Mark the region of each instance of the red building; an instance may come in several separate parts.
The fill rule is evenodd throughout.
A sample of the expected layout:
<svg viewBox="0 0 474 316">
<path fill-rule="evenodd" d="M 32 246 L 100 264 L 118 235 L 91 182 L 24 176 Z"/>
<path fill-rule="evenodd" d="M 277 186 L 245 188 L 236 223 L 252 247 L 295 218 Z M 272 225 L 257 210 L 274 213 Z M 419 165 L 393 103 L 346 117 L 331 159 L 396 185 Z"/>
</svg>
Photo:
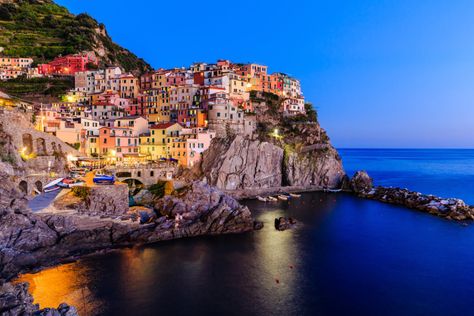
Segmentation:
<svg viewBox="0 0 474 316">
<path fill-rule="evenodd" d="M 99 64 L 94 54 L 88 53 L 78 54 L 57 57 L 52 61 L 47 64 L 42 64 L 38 65 L 38 73 L 45 75 L 55 74 L 68 75 L 73 75 L 79 71 L 86 71 L 89 63 L 96 65 Z"/>
</svg>

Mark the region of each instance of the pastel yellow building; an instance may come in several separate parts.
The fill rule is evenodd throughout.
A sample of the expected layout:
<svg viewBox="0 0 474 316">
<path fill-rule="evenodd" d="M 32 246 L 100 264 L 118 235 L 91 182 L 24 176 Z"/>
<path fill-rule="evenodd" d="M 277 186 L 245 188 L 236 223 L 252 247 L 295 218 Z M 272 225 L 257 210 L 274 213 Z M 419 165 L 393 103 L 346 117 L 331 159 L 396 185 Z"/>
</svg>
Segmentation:
<svg viewBox="0 0 474 316">
<path fill-rule="evenodd" d="M 176 123 L 164 123 L 160 124 L 157 124 L 149 128 L 150 132 L 140 135 L 140 141 L 139 150 L 140 154 L 148 156 L 152 160 L 158 160 L 162 158 L 171 158 L 168 148 L 168 143 L 171 143 L 173 138 L 179 137 L 180 133 L 183 128 L 180 124 Z"/>
</svg>

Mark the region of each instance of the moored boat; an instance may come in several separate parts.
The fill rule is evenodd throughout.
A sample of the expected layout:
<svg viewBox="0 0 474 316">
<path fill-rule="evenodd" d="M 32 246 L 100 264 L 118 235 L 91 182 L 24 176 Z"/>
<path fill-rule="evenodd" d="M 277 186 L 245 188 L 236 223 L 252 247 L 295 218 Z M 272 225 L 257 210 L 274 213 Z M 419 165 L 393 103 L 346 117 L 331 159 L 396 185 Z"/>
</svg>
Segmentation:
<svg viewBox="0 0 474 316">
<path fill-rule="evenodd" d="M 269 196 L 268 195 L 267 200 L 273 202 L 278 201 L 278 198 L 272 197 L 273 196 Z"/>
<path fill-rule="evenodd" d="M 341 189 L 325 189 L 324 192 L 328 192 L 335 193 L 340 192 L 343 190 Z"/>
<path fill-rule="evenodd" d="M 60 189 L 60 186 L 56 185 L 43 189 L 44 193 L 52 192 Z"/>
<path fill-rule="evenodd" d="M 265 202 L 267 201 L 267 199 L 263 197 L 259 196 L 255 197 L 260 201 Z"/>
<path fill-rule="evenodd" d="M 278 199 L 285 201 L 288 200 L 288 197 L 284 195 L 278 195 Z"/>
<path fill-rule="evenodd" d="M 301 197 L 301 194 L 290 193 L 290 196 L 293 197 L 297 198 Z"/>
</svg>

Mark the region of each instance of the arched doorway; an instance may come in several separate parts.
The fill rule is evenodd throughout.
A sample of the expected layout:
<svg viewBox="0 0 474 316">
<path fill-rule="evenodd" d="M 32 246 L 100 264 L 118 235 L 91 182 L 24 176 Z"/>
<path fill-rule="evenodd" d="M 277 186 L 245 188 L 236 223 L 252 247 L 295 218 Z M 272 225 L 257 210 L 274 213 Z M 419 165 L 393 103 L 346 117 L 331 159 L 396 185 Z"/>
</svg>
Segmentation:
<svg viewBox="0 0 474 316">
<path fill-rule="evenodd" d="M 35 189 L 37 194 L 39 194 L 43 192 L 43 185 L 41 181 L 36 181 L 35 184 Z"/>
<path fill-rule="evenodd" d="M 22 136 L 23 146 L 23 150 L 24 154 L 28 155 L 32 153 L 33 151 L 33 142 L 32 135 L 30 134 L 23 134 Z"/>
<path fill-rule="evenodd" d="M 143 189 L 144 185 L 142 182 L 136 179 L 135 179 L 132 178 L 121 181 L 127 183 L 129 187 L 129 191 L 132 196 L 136 195 L 139 192 Z"/>
<path fill-rule="evenodd" d="M 46 150 L 46 146 L 45 141 L 43 138 L 39 138 L 37 139 L 36 140 L 36 147 L 37 155 L 42 156 L 46 155 L 47 154 Z"/>
<path fill-rule="evenodd" d="M 28 186 L 27 182 L 23 180 L 19 183 L 19 187 L 20 191 L 24 193 L 24 194 L 28 194 Z"/>
</svg>

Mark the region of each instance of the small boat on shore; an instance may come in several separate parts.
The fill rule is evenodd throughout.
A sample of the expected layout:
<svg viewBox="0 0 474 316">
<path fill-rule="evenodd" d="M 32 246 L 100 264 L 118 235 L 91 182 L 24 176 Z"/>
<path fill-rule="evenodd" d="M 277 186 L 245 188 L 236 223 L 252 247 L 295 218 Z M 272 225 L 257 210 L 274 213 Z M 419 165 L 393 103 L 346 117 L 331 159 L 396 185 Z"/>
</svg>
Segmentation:
<svg viewBox="0 0 474 316">
<path fill-rule="evenodd" d="M 278 198 L 272 197 L 273 196 L 269 196 L 268 195 L 267 200 L 273 202 L 278 201 Z"/>
<path fill-rule="evenodd" d="M 343 190 L 341 189 L 324 189 L 324 192 L 328 192 L 333 193 L 341 192 Z"/>
<path fill-rule="evenodd" d="M 289 200 L 288 199 L 288 197 L 284 195 L 278 195 L 278 199 L 285 201 Z"/>
<path fill-rule="evenodd" d="M 267 202 L 267 199 L 263 197 L 259 196 L 256 196 L 257 199 L 262 202 Z"/>
<path fill-rule="evenodd" d="M 46 188 L 42 191 L 45 193 L 51 192 L 61 189 L 61 187 L 57 185 L 55 185 L 48 188 Z"/>
<path fill-rule="evenodd" d="M 44 192 L 46 193 L 54 191 L 61 189 L 60 188 L 59 184 L 63 181 L 64 178 L 59 178 L 51 182 L 44 186 L 43 191 Z"/>
<path fill-rule="evenodd" d="M 289 195 L 292 197 L 297 198 L 301 197 L 301 194 L 290 193 Z"/>
</svg>

